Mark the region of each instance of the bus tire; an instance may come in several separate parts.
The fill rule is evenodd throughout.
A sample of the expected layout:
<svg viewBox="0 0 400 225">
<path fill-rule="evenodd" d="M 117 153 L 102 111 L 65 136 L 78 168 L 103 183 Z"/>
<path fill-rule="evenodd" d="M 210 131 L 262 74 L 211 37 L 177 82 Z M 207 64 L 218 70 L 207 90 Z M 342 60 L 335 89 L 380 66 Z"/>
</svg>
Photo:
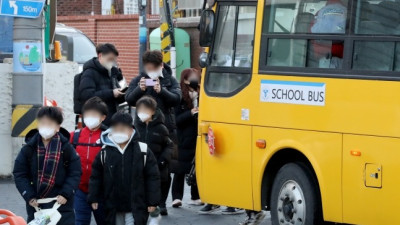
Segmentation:
<svg viewBox="0 0 400 225">
<path fill-rule="evenodd" d="M 319 225 L 323 223 L 322 220 L 321 205 L 320 201 L 318 185 L 314 177 L 312 172 L 308 167 L 301 163 L 289 163 L 280 168 L 273 183 L 271 194 L 271 217 L 273 225 Z"/>
</svg>

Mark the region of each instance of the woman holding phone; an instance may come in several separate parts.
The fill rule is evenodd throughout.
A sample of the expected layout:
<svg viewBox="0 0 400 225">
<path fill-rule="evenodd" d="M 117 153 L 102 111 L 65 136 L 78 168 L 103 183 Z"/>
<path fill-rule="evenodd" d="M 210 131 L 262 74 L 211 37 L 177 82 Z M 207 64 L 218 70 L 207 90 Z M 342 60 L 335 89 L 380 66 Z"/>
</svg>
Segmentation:
<svg viewBox="0 0 400 225">
<path fill-rule="evenodd" d="M 178 160 L 172 161 L 172 170 L 175 174 L 173 180 L 172 189 L 173 207 L 180 207 L 182 204 L 182 200 L 184 189 L 185 175 L 190 172 L 195 154 L 196 146 L 198 116 L 199 108 L 198 109 L 200 74 L 196 69 L 186 69 L 182 71 L 180 83 L 182 92 L 182 99 L 180 105 L 175 108 L 178 138 Z M 191 185 L 191 202 L 188 204 L 195 205 L 202 205 L 196 185 Z"/>
</svg>

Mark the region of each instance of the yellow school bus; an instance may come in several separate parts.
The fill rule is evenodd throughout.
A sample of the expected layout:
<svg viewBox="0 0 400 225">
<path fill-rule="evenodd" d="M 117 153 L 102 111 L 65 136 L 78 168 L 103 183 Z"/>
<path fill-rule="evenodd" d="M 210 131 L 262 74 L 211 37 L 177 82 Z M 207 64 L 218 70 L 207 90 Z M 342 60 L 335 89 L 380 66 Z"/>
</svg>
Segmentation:
<svg viewBox="0 0 400 225">
<path fill-rule="evenodd" d="M 204 202 L 254 210 L 271 210 L 272 224 L 320 225 L 324 221 L 353 224 L 374 225 L 400 224 L 396 215 L 400 207 L 400 32 L 400 2 L 383 0 L 244 0 L 240 1 L 210 0 L 205 3 L 200 24 L 200 44 L 206 51 L 199 57 L 203 72 L 200 99 L 199 130 L 196 155 L 197 179 L 201 197 Z"/>
</svg>

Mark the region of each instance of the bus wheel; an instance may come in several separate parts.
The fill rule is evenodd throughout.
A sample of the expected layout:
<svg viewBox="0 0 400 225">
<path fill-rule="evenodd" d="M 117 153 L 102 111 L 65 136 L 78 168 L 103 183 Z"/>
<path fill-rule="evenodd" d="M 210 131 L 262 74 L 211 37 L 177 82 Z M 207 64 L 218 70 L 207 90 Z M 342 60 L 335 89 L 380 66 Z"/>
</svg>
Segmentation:
<svg viewBox="0 0 400 225">
<path fill-rule="evenodd" d="M 317 184 L 309 168 L 300 163 L 288 163 L 279 170 L 274 181 L 271 194 L 271 209 L 272 225 L 318 225 L 322 224 L 321 214 Z"/>
</svg>

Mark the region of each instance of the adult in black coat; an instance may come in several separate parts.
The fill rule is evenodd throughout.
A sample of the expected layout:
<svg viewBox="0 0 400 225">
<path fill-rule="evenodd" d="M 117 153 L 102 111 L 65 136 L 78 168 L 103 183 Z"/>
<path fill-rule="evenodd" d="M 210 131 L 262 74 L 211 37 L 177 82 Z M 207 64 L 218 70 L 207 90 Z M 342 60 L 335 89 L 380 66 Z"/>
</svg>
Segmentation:
<svg viewBox="0 0 400 225">
<path fill-rule="evenodd" d="M 135 225 L 146 225 L 148 220 L 149 212 L 155 210 L 155 206 L 158 206 L 160 199 L 160 181 L 157 161 L 149 148 L 143 153 L 138 141 L 138 134 L 132 128 L 132 119 L 130 114 L 118 112 L 111 118 L 111 128 L 103 133 L 101 138 L 104 145 L 105 145 L 101 151 L 96 157 L 92 165 L 92 172 L 89 184 L 89 190 L 88 201 L 93 206 L 104 198 L 104 208 L 107 225 L 115 225 L 118 214 L 125 213 L 132 213 L 134 219 Z M 130 126 L 131 133 L 128 141 L 124 143 L 124 148 L 121 144 L 117 144 L 118 140 L 112 136 L 121 136 L 121 130 L 125 130 Z"/>
<path fill-rule="evenodd" d="M 140 137 L 139 141 L 143 142 L 147 144 L 154 154 L 158 162 L 159 170 L 161 178 L 161 193 L 160 208 L 166 208 L 166 201 L 168 197 L 170 186 L 170 177 L 168 165 L 169 165 L 171 158 L 171 153 L 173 150 L 174 146 L 173 142 L 169 139 L 169 132 L 167 128 L 164 123 L 164 116 L 160 110 L 161 109 L 157 109 L 157 104 L 153 97 L 147 96 L 143 96 L 137 103 L 135 125 L 136 131 L 139 133 Z"/>
<path fill-rule="evenodd" d="M 82 105 L 89 99 L 96 96 L 101 98 L 108 106 L 108 114 L 103 124 L 109 126 L 109 121 L 112 116 L 117 110 L 118 105 L 124 102 L 124 93 L 121 92 L 121 88 L 118 82 L 122 80 L 123 78 L 121 70 L 113 66 L 117 60 L 118 52 L 112 44 L 105 44 L 97 46 L 98 57 L 93 58 L 84 64 L 79 89 L 80 93 L 79 97 Z"/>
<path fill-rule="evenodd" d="M 180 105 L 175 108 L 178 138 L 178 160 L 172 160 L 172 171 L 175 173 L 172 186 L 172 196 L 174 200 L 173 205 L 174 207 L 178 207 L 182 204 L 181 201 L 183 196 L 185 175 L 189 173 L 193 165 L 193 161 L 195 156 L 198 125 L 198 99 L 200 75 L 198 71 L 194 69 L 187 69 L 181 72 L 181 85 L 183 97 Z M 193 204 L 200 204 L 198 191 L 196 185 L 191 185 L 191 192 Z"/>
<path fill-rule="evenodd" d="M 80 180 L 81 173 L 80 158 L 76 153 L 75 150 L 69 142 L 69 132 L 62 128 L 59 128 L 59 132 L 55 133 L 59 135 L 61 146 L 61 154 L 55 174 L 55 181 L 54 185 L 46 195 L 46 198 L 52 198 L 62 196 L 66 201 L 58 210 L 62 216 L 60 221 L 56 224 L 61 225 L 71 225 L 75 224 L 74 203 L 74 192 L 78 187 Z M 33 129 L 27 134 L 25 139 L 26 145 L 24 145 L 16 158 L 13 171 L 16 187 L 26 202 L 26 208 L 28 216 L 27 222 L 33 221 L 35 209 L 30 204 L 40 198 L 40 194 L 37 189 L 39 181 L 38 180 L 38 171 L 44 168 L 38 168 L 39 163 L 38 152 L 39 140 L 40 142 L 42 138 L 37 129 Z M 40 207 L 44 209 L 53 207 L 54 202 L 46 204 L 41 204 Z M 62 115 L 60 111 L 58 115 Z M 44 107 L 47 108 L 54 108 L 52 107 Z M 39 113 L 43 111 L 42 109 Z"/>
<path fill-rule="evenodd" d="M 176 144 L 176 126 L 174 110 L 175 106 L 179 105 L 181 98 L 181 90 L 179 85 L 175 78 L 172 75 L 172 70 L 167 64 L 163 64 L 163 58 L 160 51 L 148 51 L 143 56 L 144 72 L 131 81 L 125 97 L 127 102 L 130 106 L 136 106 L 136 102 L 142 97 L 146 95 L 152 96 L 157 102 L 158 108 L 161 110 L 165 117 L 165 123 L 170 133 L 171 138 Z M 153 79 L 157 83 L 153 86 L 146 86 L 146 79 Z"/>
</svg>

